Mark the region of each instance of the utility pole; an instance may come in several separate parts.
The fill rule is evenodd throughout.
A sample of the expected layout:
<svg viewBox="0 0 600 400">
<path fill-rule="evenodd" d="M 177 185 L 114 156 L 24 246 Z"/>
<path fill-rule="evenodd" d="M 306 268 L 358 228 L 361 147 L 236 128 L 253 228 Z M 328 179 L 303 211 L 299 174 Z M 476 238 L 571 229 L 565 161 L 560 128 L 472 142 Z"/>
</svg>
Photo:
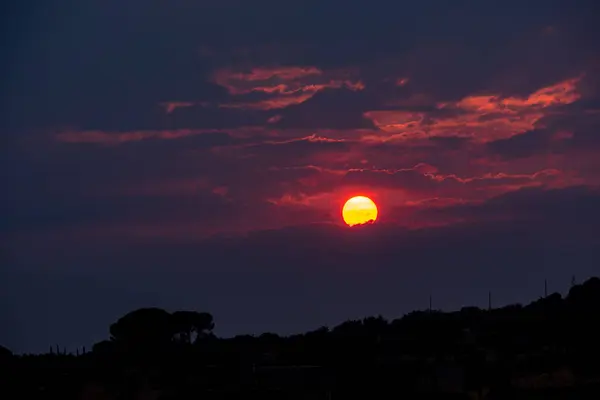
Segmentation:
<svg viewBox="0 0 600 400">
<path fill-rule="evenodd" d="M 492 302 L 491 291 L 489 291 L 488 294 L 488 310 L 491 310 L 492 308 Z"/>
<path fill-rule="evenodd" d="M 544 282 L 544 298 L 547 298 L 548 294 L 547 279 L 545 279 Z"/>
<path fill-rule="evenodd" d="M 429 299 L 429 312 L 433 311 L 432 310 L 432 297 L 430 294 Z"/>
</svg>

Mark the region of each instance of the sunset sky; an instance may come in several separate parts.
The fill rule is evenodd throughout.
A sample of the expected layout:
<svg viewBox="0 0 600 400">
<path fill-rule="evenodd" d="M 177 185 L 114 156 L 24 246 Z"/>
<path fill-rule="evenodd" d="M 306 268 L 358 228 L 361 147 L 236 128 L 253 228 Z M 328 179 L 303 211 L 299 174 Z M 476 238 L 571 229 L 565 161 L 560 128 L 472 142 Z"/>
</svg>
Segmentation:
<svg viewBox="0 0 600 400">
<path fill-rule="evenodd" d="M 271 331 L 287 335 L 374 314 L 392 318 L 427 307 L 431 294 L 435 308 L 450 310 L 466 305 L 487 306 L 489 290 L 496 305 L 530 301 L 542 295 L 545 278 L 551 291 L 567 291 L 573 274 L 578 281 L 600 273 L 600 6 L 596 0 L 465 1 L 223 0 L 33 0 L 2 8 L 2 73 L 0 97 L 0 153 L 2 188 L 0 231 L 0 343 L 16 351 L 44 351 L 57 343 L 70 349 L 108 338 L 108 324 L 137 307 L 158 306 L 170 310 L 184 308 L 214 313 L 218 336 Z M 347 228 L 340 215 L 344 201 L 355 195 L 367 195 L 377 203 L 380 217 L 373 226 Z"/>
</svg>

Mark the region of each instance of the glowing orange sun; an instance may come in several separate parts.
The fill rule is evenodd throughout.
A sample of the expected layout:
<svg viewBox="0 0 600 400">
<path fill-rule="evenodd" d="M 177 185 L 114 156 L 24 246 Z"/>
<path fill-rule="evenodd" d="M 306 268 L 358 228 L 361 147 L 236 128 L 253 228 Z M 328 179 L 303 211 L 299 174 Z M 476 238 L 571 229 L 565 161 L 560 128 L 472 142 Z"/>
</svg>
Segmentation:
<svg viewBox="0 0 600 400">
<path fill-rule="evenodd" d="M 345 223 L 350 226 L 367 223 L 372 221 L 373 222 L 377 220 L 378 210 L 376 205 L 370 198 L 363 196 L 356 196 L 347 200 L 342 209 L 342 216 Z"/>
</svg>

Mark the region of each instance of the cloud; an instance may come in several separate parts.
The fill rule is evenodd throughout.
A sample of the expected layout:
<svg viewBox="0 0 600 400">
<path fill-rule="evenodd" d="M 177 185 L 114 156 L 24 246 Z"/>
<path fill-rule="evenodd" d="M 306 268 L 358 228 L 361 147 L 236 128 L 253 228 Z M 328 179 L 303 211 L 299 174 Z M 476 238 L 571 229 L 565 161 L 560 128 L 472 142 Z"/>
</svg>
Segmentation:
<svg viewBox="0 0 600 400">
<path fill-rule="evenodd" d="M 497 187 L 503 187 L 507 190 L 513 190 L 519 187 L 534 185 L 550 182 L 560 175 L 560 171 L 552 170 L 543 170 L 530 175 L 525 174 L 515 175 L 501 173 L 497 174 L 487 174 L 480 176 L 463 178 L 455 175 L 445 175 L 434 172 L 425 172 L 418 166 L 413 168 L 397 170 L 349 170 L 344 178 L 343 184 L 355 186 L 379 187 L 402 190 L 412 194 L 425 194 L 431 197 L 439 196 L 444 194 L 455 197 L 469 198 L 481 196 L 481 190 Z"/>
<path fill-rule="evenodd" d="M 252 160 L 255 166 L 264 168 L 277 167 L 296 166 L 309 164 L 313 161 L 320 159 L 325 160 L 340 153 L 344 153 L 351 149 L 354 144 L 350 141 L 319 136 L 314 134 L 306 137 L 281 138 L 281 137 L 264 138 L 253 143 L 243 144 L 236 147 L 222 149 L 219 153 L 230 158 L 242 157 L 246 159 Z"/>
<path fill-rule="evenodd" d="M 487 145 L 492 154 L 506 159 L 510 159 L 526 157 L 539 153 L 560 151 L 572 137 L 572 134 L 568 132 L 561 132 L 554 134 L 550 131 L 542 129 L 530 131 L 504 139 L 497 140 L 489 143 Z"/>
<path fill-rule="evenodd" d="M 547 228 L 545 235 L 557 235 L 556 227 L 560 226 L 571 231 L 576 231 L 582 235 L 590 233 L 593 226 L 598 223 L 600 216 L 596 209 L 599 194 L 598 187 L 572 186 L 567 188 L 557 189 L 549 189 L 541 187 L 527 187 L 500 195 L 481 203 L 465 204 L 456 205 L 451 207 L 436 209 L 433 213 L 475 223 L 481 223 L 485 221 L 499 221 L 524 223 Z"/>
<path fill-rule="evenodd" d="M 470 137 L 474 140 L 481 141 L 488 141 L 506 138 L 535 128 L 537 122 L 541 120 L 547 113 L 546 109 L 561 105 L 573 103 L 580 98 L 576 88 L 579 78 L 573 78 L 540 89 L 523 98 L 497 95 L 474 95 L 465 97 L 456 102 L 444 102 L 436 104 L 436 110 L 429 112 L 420 112 L 396 110 L 367 111 L 364 116 L 373 121 L 375 125 L 390 135 L 391 138 L 408 139 L 432 136 L 453 136 Z"/>
<path fill-rule="evenodd" d="M 163 131 L 149 131 L 117 132 L 95 131 L 66 131 L 58 133 L 55 138 L 59 141 L 69 143 L 117 144 L 146 140 L 169 139 L 178 139 L 196 135 L 203 135 L 195 140 L 195 143 L 203 143 L 208 146 L 230 144 L 230 135 L 223 132 L 208 132 L 199 130 L 195 130 L 183 129 L 185 130 Z"/>
<path fill-rule="evenodd" d="M 165 108 L 165 112 L 168 114 L 172 113 L 174 111 L 179 108 L 190 107 L 194 105 L 194 103 L 190 102 L 181 102 L 171 101 L 173 102 L 169 102 L 161 103 L 161 105 Z"/>
<path fill-rule="evenodd" d="M 375 125 L 363 115 L 364 111 L 377 100 L 363 90 L 355 90 L 347 88 L 336 89 L 326 88 L 304 102 L 290 107 L 282 111 L 282 118 L 274 125 L 278 128 L 283 129 L 356 130 L 365 129 L 375 130 Z"/>
<path fill-rule="evenodd" d="M 227 88 L 230 93 L 235 94 L 245 94 L 255 91 L 269 93 L 273 93 L 290 94 L 298 91 L 313 90 L 312 86 L 307 88 L 307 84 L 299 81 L 303 78 L 318 76 L 319 78 L 324 72 L 314 67 L 282 67 L 280 68 L 255 68 L 248 72 L 234 72 L 230 70 L 221 70 L 216 72 L 214 78 L 216 83 Z"/>
<path fill-rule="evenodd" d="M 454 136 L 432 136 L 428 138 L 428 140 L 438 145 L 449 149 L 456 150 L 463 148 L 469 141 L 469 138 Z"/>
<path fill-rule="evenodd" d="M 288 67 L 254 68 L 246 72 L 234 71 L 230 69 L 223 69 L 216 71 L 213 78 L 214 82 L 226 88 L 230 94 L 237 96 L 260 94 L 268 98 L 256 98 L 256 96 L 246 96 L 234 102 L 219 105 L 220 107 L 265 110 L 285 108 L 289 106 L 302 103 L 313 97 L 317 93 L 327 88 L 339 89 L 343 87 L 354 91 L 364 89 L 364 85 L 359 81 L 352 81 L 349 73 L 345 71 L 337 71 L 325 72 L 315 67 L 292 66 Z M 248 97 L 255 97 L 250 101 Z"/>
</svg>

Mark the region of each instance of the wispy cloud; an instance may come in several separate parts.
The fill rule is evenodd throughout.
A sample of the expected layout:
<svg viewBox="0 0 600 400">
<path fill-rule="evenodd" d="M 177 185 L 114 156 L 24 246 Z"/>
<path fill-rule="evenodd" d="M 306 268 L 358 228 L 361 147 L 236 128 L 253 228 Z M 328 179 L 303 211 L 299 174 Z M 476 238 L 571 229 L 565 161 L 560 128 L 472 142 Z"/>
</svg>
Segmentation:
<svg viewBox="0 0 600 400">
<path fill-rule="evenodd" d="M 316 93 L 327 88 L 333 89 L 346 88 L 352 90 L 364 90 L 364 84 L 359 80 L 354 79 L 347 71 L 331 71 L 325 72 L 315 67 L 296 67 L 260 68 L 254 68 L 246 72 L 242 72 L 229 69 L 222 69 L 215 72 L 213 76 L 214 82 L 226 88 L 231 95 L 238 96 L 260 94 L 268 98 L 247 100 L 242 97 L 234 102 L 221 104 L 221 107 L 265 110 L 283 108 L 293 105 L 302 103 L 313 97 Z"/>
<path fill-rule="evenodd" d="M 100 131 L 66 131 L 58 133 L 55 138 L 59 141 L 69 143 L 84 143 L 105 144 L 109 145 L 140 141 L 148 139 L 176 139 L 194 135 L 198 135 L 208 132 L 205 130 L 197 130 L 181 129 L 183 130 L 163 131 L 157 131 L 153 130 L 143 131 L 114 132 Z"/>
<path fill-rule="evenodd" d="M 572 78 L 540 89 L 523 98 L 517 97 L 504 97 L 500 95 L 470 95 L 456 102 L 437 103 L 432 111 L 383 110 L 366 112 L 365 116 L 373 121 L 378 128 L 391 135 L 382 139 L 415 139 L 433 136 L 461 136 L 470 137 L 474 140 L 484 142 L 513 136 L 535 128 L 537 122 L 550 113 L 553 107 L 573 103 L 581 97 L 577 90 L 578 78 Z"/>
<path fill-rule="evenodd" d="M 159 104 L 164 108 L 166 113 L 169 114 L 176 110 L 178 108 L 192 107 L 195 103 L 191 102 L 181 102 L 173 101 L 171 102 L 164 102 Z"/>
</svg>

